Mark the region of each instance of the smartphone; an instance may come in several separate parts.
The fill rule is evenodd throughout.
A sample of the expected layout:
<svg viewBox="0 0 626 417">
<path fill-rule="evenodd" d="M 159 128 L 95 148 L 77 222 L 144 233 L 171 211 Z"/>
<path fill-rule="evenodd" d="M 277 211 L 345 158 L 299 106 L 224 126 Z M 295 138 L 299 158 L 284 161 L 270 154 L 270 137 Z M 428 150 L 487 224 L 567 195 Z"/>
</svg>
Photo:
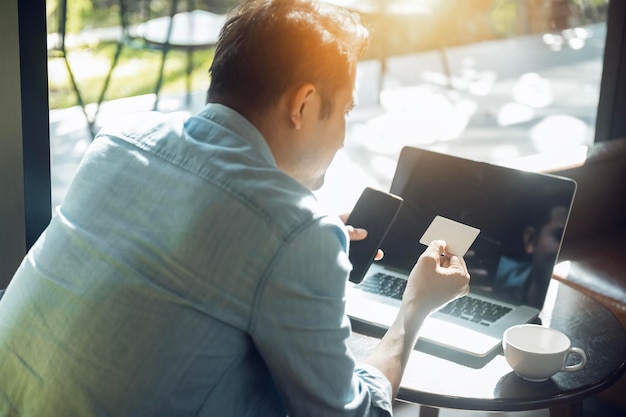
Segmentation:
<svg viewBox="0 0 626 417">
<path fill-rule="evenodd" d="M 366 229 L 369 235 L 363 240 L 350 242 L 349 258 L 353 267 L 349 278 L 351 282 L 360 283 L 374 259 L 379 248 L 384 238 L 397 215 L 403 203 L 403 199 L 398 196 L 368 187 L 362 193 L 345 224 L 358 228 Z"/>
</svg>

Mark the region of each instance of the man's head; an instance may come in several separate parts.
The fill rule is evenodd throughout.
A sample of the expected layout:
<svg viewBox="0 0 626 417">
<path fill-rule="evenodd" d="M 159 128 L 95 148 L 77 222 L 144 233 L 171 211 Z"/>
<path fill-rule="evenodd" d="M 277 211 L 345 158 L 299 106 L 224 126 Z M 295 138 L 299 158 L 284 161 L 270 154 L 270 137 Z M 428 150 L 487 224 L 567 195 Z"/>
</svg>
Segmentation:
<svg viewBox="0 0 626 417">
<path fill-rule="evenodd" d="M 367 31 L 360 25 L 354 15 L 316 0 L 243 0 L 230 16 L 222 30 L 210 70 L 211 82 L 206 101 L 233 103 L 243 111 L 257 111 L 276 104 L 281 96 L 295 85 L 309 82 L 314 84 L 324 99 L 323 116 L 329 114 L 335 92 L 349 83 L 353 66 L 366 48 L 368 39 Z"/>
<path fill-rule="evenodd" d="M 225 104 L 248 118 L 264 134 L 279 167 L 310 188 L 318 188 L 323 182 L 324 174 L 336 152 L 343 144 L 345 133 L 345 113 L 354 106 L 353 98 L 356 63 L 367 45 L 369 35 L 354 15 L 316 0 L 244 0 L 228 19 L 221 33 L 211 68 L 211 82 L 206 101 Z"/>
<path fill-rule="evenodd" d="M 534 266 L 541 268 L 551 268 L 558 253 L 567 220 L 568 212 L 568 208 L 564 205 L 555 205 L 536 214 L 532 219 L 531 224 L 524 229 L 523 236 L 524 246 L 526 253 L 532 257 Z"/>
</svg>

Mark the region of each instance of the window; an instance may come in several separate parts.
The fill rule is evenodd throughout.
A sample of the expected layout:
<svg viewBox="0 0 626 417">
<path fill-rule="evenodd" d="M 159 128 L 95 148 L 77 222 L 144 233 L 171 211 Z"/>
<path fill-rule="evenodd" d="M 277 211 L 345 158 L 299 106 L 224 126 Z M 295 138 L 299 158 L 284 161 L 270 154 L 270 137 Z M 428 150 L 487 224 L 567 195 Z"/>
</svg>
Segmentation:
<svg viewBox="0 0 626 417">
<path fill-rule="evenodd" d="M 388 13 L 365 11 L 361 18 L 372 30 L 372 44 L 358 68 L 358 106 L 350 115 L 345 148 L 338 153 L 329 171 L 325 186 L 317 194 L 332 207 L 343 211 L 350 208 L 366 185 L 388 189 L 400 148 L 405 145 L 419 146 L 446 153 L 498 163 L 540 153 L 551 155 L 591 145 L 597 136 L 611 136 L 616 124 L 623 123 L 612 116 L 614 107 L 624 101 L 618 71 L 622 57 L 625 6 L 619 1 L 595 0 L 387 0 Z M 80 107 L 51 109 L 52 206 L 60 204 L 77 164 L 90 141 Z M 137 96 L 103 104 L 99 118 L 102 123 L 115 119 L 109 110 L 126 113 L 149 110 L 151 100 Z M 97 41 L 76 55 L 76 75 L 106 66 L 107 54 L 100 52 Z M 110 34 L 111 30 L 92 30 L 72 24 L 73 35 Z M 50 78 L 64 78 L 62 62 L 50 66 Z M 84 10 L 111 3 L 103 0 L 81 0 Z M 176 105 L 164 106 L 165 110 L 198 111 L 198 104 L 187 110 Z M 328 0 L 342 4 L 364 4 L 368 1 Z M 603 59 L 607 48 L 617 51 L 609 61 Z M 201 73 L 206 73 L 209 63 L 197 62 Z M 93 66 L 87 62 L 89 51 L 95 51 Z M 196 86 L 199 95 L 204 96 L 205 83 Z M 614 96 L 601 100 L 601 78 L 604 96 L 611 92 Z M 103 19 L 109 29 L 116 21 Z M 607 27 L 607 16 L 611 16 L 611 25 Z M 97 80 L 88 84 L 99 88 Z M 183 92 L 171 91 L 172 97 Z"/>
<path fill-rule="evenodd" d="M 381 32 L 390 37 L 386 42 L 388 52 L 381 84 L 375 82 L 382 66 L 378 59 L 361 62 L 359 69 L 359 107 L 352 113 L 345 147 L 332 169 L 342 184 L 328 184 L 322 195 L 332 200 L 332 195 L 342 195 L 339 190 L 356 189 L 350 197 L 355 199 L 365 184 L 388 188 L 400 149 L 406 145 L 422 147 L 449 154 L 503 164 L 529 155 L 573 152 L 594 142 L 607 29 L 608 0 L 557 0 L 474 0 L 470 1 L 421 1 L 424 7 L 420 13 L 389 16 L 387 23 L 365 20 L 374 28 L 371 47 L 377 48 Z M 352 169 L 358 172 L 354 180 L 345 178 Z M 384 23 L 394 30 L 381 30 Z M 349 166 L 349 170 L 338 169 L 340 165 Z"/>
</svg>

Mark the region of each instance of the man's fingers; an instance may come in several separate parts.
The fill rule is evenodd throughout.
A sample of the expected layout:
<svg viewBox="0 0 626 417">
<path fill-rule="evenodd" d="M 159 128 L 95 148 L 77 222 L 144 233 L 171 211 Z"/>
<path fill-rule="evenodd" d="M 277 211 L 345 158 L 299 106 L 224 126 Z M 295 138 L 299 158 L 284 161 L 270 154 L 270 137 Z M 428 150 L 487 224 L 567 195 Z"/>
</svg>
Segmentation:
<svg viewBox="0 0 626 417">
<path fill-rule="evenodd" d="M 450 267 L 454 267 L 465 272 L 468 276 L 469 274 L 464 258 L 454 255 L 452 255 L 449 259 L 449 265 Z"/>
<path fill-rule="evenodd" d="M 433 240 L 422 255 L 424 255 L 432 259 L 436 262 L 436 265 L 446 267 L 448 266 L 448 254 L 446 254 L 446 242 L 442 240 Z"/>
<path fill-rule="evenodd" d="M 367 230 L 360 228 L 356 228 L 352 226 L 348 225 L 347 224 L 346 228 L 348 232 L 350 240 L 352 240 L 356 241 L 365 239 L 367 236 Z"/>
<path fill-rule="evenodd" d="M 447 245 L 445 241 L 441 240 L 433 240 L 429 246 L 426 251 L 429 255 L 435 259 L 438 259 L 438 265 L 445 267 L 449 267 L 456 268 L 463 271 L 469 275 L 467 271 L 467 267 L 465 261 L 462 257 L 450 254 L 446 252 Z"/>
<path fill-rule="evenodd" d="M 430 243 L 430 244 L 426 250 L 429 254 L 430 255 L 439 257 L 445 254 L 446 244 L 446 242 L 442 240 L 435 240 Z"/>
</svg>

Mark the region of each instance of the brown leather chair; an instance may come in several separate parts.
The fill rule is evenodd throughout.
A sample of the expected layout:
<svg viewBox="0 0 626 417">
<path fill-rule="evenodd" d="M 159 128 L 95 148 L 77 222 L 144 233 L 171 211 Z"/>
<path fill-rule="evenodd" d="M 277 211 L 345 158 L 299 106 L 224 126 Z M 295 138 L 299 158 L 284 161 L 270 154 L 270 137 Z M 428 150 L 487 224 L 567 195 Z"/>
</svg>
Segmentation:
<svg viewBox="0 0 626 417">
<path fill-rule="evenodd" d="M 555 278 L 597 300 L 609 309 L 626 328 L 626 246 L 626 138 L 596 143 L 590 148 L 585 162 L 581 165 L 555 171 L 551 173 L 575 179 L 578 186 L 559 259 L 561 261 L 569 261 L 568 274 L 555 274 Z M 626 410 L 626 374 L 615 384 L 600 394 L 599 397 Z"/>
</svg>

